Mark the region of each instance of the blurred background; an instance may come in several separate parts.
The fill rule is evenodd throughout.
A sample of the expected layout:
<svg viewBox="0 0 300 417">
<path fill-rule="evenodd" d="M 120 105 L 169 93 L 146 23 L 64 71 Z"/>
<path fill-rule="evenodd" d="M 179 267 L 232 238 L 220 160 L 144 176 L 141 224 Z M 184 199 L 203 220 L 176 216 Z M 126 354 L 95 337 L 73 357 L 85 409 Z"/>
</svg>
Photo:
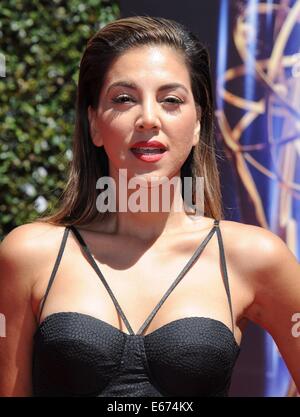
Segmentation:
<svg viewBox="0 0 300 417">
<path fill-rule="evenodd" d="M 32 221 L 46 210 L 50 210 L 56 206 L 65 184 L 68 164 L 72 159 L 71 145 L 74 126 L 76 90 L 79 62 L 87 41 L 98 29 L 116 18 L 144 14 L 174 19 L 184 24 L 197 34 L 210 51 L 215 94 L 216 138 L 225 214 L 225 219 L 266 227 L 281 237 L 299 260 L 300 254 L 299 236 L 300 160 L 300 0 L 248 0 L 244 1 L 216 0 L 205 1 L 189 0 L 121 0 L 117 1 L 103 0 L 2 0 L 0 10 L 0 239 L 18 225 Z M 251 323 L 245 333 L 230 392 L 230 396 L 298 396 L 294 384 L 270 335 Z"/>
</svg>

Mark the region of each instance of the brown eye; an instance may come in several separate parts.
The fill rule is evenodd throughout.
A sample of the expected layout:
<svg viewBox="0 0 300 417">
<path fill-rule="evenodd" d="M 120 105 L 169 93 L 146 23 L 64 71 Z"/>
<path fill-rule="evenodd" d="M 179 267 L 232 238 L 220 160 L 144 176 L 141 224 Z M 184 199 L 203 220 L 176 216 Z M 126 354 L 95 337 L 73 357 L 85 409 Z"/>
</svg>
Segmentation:
<svg viewBox="0 0 300 417">
<path fill-rule="evenodd" d="M 165 99 L 165 102 L 172 104 L 181 104 L 184 102 L 180 99 L 175 97 L 169 97 Z"/>
<path fill-rule="evenodd" d="M 112 99 L 113 102 L 116 103 L 123 103 L 134 102 L 135 100 L 131 97 L 127 95 L 123 94 L 121 95 L 120 95 Z"/>
</svg>

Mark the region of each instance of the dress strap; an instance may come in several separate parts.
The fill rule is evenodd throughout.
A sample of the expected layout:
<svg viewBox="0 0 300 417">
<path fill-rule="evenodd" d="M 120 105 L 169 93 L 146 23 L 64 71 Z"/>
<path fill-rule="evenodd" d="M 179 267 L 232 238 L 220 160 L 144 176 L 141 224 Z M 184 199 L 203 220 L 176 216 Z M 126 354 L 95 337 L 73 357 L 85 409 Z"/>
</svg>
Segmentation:
<svg viewBox="0 0 300 417">
<path fill-rule="evenodd" d="M 213 226 L 205 238 L 197 248 L 192 256 L 171 285 L 149 315 L 137 333 L 138 334 L 142 334 L 149 325 L 158 311 L 174 289 L 179 283 L 190 269 L 195 263 L 198 259 L 203 251 L 215 232 L 216 228 L 216 224 L 215 221 Z"/>
<path fill-rule="evenodd" d="M 231 316 L 232 331 L 234 335 L 234 326 L 233 311 L 231 297 L 230 291 L 229 282 L 227 271 L 225 256 L 225 254 L 222 237 L 221 232 L 219 225 L 219 220 L 215 220 L 215 224 L 216 228 L 219 247 L 220 258 L 221 262 L 221 267 L 223 278 L 225 288 L 228 300 Z"/>
<path fill-rule="evenodd" d="M 106 280 L 95 261 L 93 256 L 91 252 L 83 238 L 80 233 L 75 226 L 70 226 L 71 229 L 75 235 L 86 255 L 93 268 L 102 282 L 104 286 L 109 294 L 116 308 L 128 330 L 131 335 L 134 335 L 134 332 L 131 327 L 129 322 L 126 317 L 118 302 L 113 293 Z"/>
<path fill-rule="evenodd" d="M 51 287 L 57 272 L 65 247 L 69 232 L 69 228 L 65 226 L 65 228 L 62 240 L 60 246 L 58 254 L 51 274 L 45 294 L 43 298 L 43 301 L 41 306 L 40 309 L 38 317 L 38 323 L 40 323 L 40 319 L 43 309 L 46 300 Z"/>
<path fill-rule="evenodd" d="M 215 232 L 217 233 L 221 264 L 222 275 L 230 309 L 233 335 L 234 333 L 234 325 L 232 305 L 227 272 L 223 243 L 221 233 L 219 226 L 219 220 L 214 220 L 214 225 L 208 234 L 198 247 L 190 259 L 180 273 L 155 307 L 146 319 L 136 334 L 141 335 L 149 325 L 167 298 L 197 260 L 212 237 Z M 119 304 L 94 258 L 89 248 L 80 233 L 74 226 L 70 226 L 71 231 L 72 230 L 80 244 L 93 268 L 102 282 L 109 294 L 116 308 L 128 330 L 131 335 L 135 334 Z"/>
</svg>

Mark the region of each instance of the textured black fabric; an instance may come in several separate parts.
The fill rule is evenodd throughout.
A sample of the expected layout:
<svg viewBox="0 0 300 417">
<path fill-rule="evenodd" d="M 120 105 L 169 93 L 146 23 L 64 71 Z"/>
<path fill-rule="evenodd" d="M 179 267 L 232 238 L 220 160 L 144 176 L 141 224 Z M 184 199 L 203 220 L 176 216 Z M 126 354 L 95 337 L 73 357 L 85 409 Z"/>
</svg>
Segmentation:
<svg viewBox="0 0 300 417">
<path fill-rule="evenodd" d="M 119 304 L 117 309 L 125 318 L 124 322 L 128 330 L 128 334 L 105 322 L 89 315 L 75 312 L 61 312 L 48 315 L 38 327 L 34 336 L 33 365 L 33 396 L 80 396 L 119 397 L 202 396 L 226 396 L 229 390 L 232 371 L 240 350 L 233 333 L 225 324 L 220 321 L 206 317 L 188 317 L 172 321 L 146 335 L 142 334 L 146 329 L 163 302 L 197 259 L 216 230 L 218 234 L 222 271 L 233 324 L 231 301 L 222 240 L 217 220 L 214 226 L 176 279 L 146 320 L 138 332 L 134 334 Z M 77 229 L 71 227 L 80 244 L 84 248 L 89 260 L 110 294 L 115 304 L 117 303 L 106 281 Z M 51 275 L 41 309 L 40 316 L 61 259 L 69 230 L 66 228 L 58 256 Z"/>
</svg>

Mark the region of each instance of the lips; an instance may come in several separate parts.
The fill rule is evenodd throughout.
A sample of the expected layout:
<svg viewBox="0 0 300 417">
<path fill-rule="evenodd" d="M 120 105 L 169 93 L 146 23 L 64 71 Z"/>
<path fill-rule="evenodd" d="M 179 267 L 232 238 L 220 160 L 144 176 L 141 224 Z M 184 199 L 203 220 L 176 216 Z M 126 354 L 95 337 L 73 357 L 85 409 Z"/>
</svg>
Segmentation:
<svg viewBox="0 0 300 417">
<path fill-rule="evenodd" d="M 144 153 L 150 154 L 154 154 L 161 153 L 165 152 L 165 149 L 158 148 L 154 147 L 148 148 L 141 147 L 137 148 L 133 148 L 131 149 L 133 153 L 134 152 L 140 154 L 146 154 Z"/>
<path fill-rule="evenodd" d="M 132 152 L 143 153 L 161 153 L 165 151 L 167 149 L 165 145 L 158 141 L 142 141 L 134 144 L 131 148 Z"/>
<path fill-rule="evenodd" d="M 144 141 L 142 142 L 138 142 L 134 144 L 131 148 L 132 153 L 139 159 L 144 161 L 147 162 L 155 162 L 161 159 L 161 158 L 166 151 L 167 149 L 165 145 L 158 141 L 150 141 L 146 142 Z"/>
</svg>

